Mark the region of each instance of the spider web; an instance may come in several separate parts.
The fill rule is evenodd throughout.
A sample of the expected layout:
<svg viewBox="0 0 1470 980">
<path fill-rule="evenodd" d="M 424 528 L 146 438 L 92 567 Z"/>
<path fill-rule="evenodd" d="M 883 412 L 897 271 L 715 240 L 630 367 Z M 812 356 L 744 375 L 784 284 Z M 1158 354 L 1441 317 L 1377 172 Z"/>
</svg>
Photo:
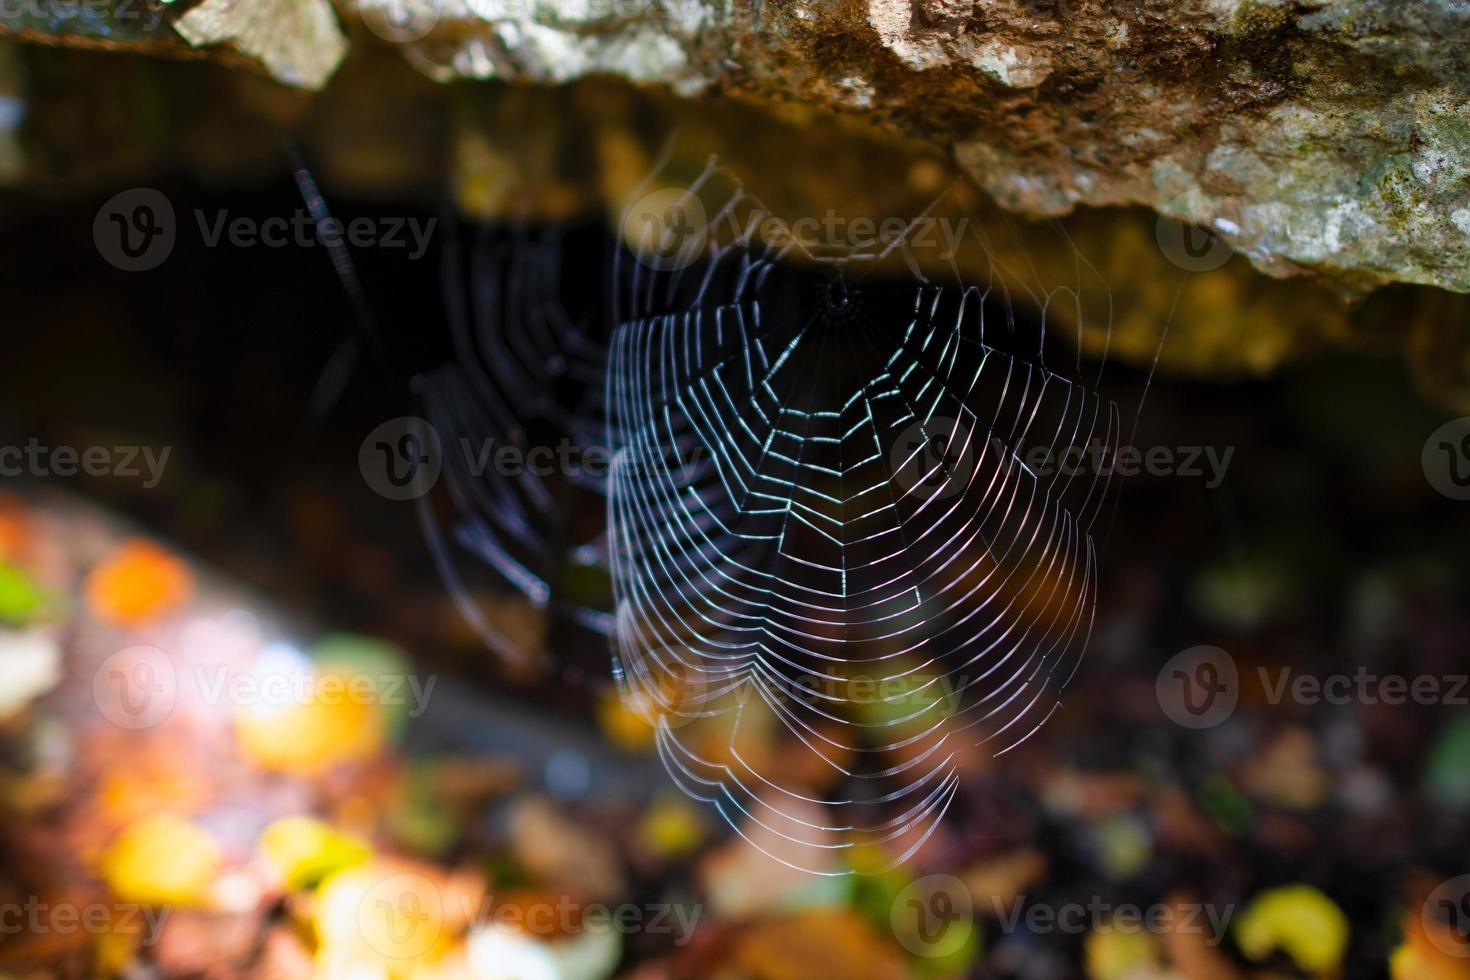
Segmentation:
<svg viewBox="0 0 1470 980">
<path fill-rule="evenodd" d="M 857 274 L 858 258 L 796 263 L 799 246 L 758 242 L 746 217 L 764 209 L 714 161 L 688 191 L 689 210 L 710 215 L 705 261 L 669 270 L 644 255 L 623 255 L 614 279 L 623 284 L 607 367 L 608 442 L 616 448 L 608 489 L 616 679 L 656 729 L 658 750 L 673 780 L 778 860 L 820 874 L 846 873 L 840 852 L 866 846 L 903 861 L 930 835 L 955 796 L 967 757 L 977 749 L 1000 755 L 1026 739 L 1056 711 L 1086 645 L 1096 605 L 1097 558 L 1091 531 L 1111 499 L 1110 462 L 1123 435 L 1123 415 L 1073 357 L 1048 357 L 1045 329 L 1019 326 L 1001 286 L 872 283 Z M 1032 296 L 1042 310 L 1059 298 L 1082 306 L 1089 291 L 1079 285 Z M 1091 468 L 1032 465 L 1090 451 Z M 795 739 L 779 753 L 759 752 L 773 729 Z"/>
<path fill-rule="evenodd" d="M 513 664 L 530 665 L 535 654 L 496 626 L 497 616 L 480 608 L 468 578 L 486 567 L 538 609 L 560 613 L 599 633 L 608 629 L 605 615 L 583 603 L 561 597 L 558 587 L 567 565 L 597 566 L 601 562 L 600 531 L 572 526 L 579 495 L 601 496 L 605 476 L 587 464 L 586 448 L 597 445 L 604 427 L 600 405 L 606 346 L 595 322 L 567 311 L 563 269 L 575 261 L 559 228 L 515 226 L 507 234 L 482 227 L 472 230 L 467 259 L 457 234 L 447 240 L 442 282 L 454 358 L 415 380 L 422 412 L 443 445 L 444 508 L 427 496 L 418 499 L 419 518 L 436 565 L 461 614 L 491 649 Z"/>
<path fill-rule="evenodd" d="M 1111 461 L 1137 418 L 1105 393 L 1106 355 L 1084 370 L 1083 332 L 1108 333 L 1108 288 L 1064 238 L 1059 249 L 1075 257 L 1062 283 L 1030 264 L 1031 249 L 992 243 L 978 222 L 967 228 L 968 255 L 944 284 L 926 280 L 902 239 L 881 251 L 820 253 L 755 236 L 766 208 L 715 160 L 673 200 L 676 211 L 702 214 L 699 238 L 650 253 L 615 247 L 611 280 L 586 314 L 569 313 L 563 272 L 586 268 L 554 228 L 472 233 L 467 262 L 457 235 L 446 245 L 444 286 L 454 358 L 416 380 L 422 413 L 447 447 L 439 490 L 415 502 L 436 566 L 462 614 L 492 650 L 516 664 L 532 658 L 479 603 L 466 577 L 487 571 L 537 606 L 611 636 L 614 678 L 627 704 L 654 725 L 659 754 L 673 780 L 773 858 L 820 875 L 852 872 L 846 851 L 871 848 L 898 864 L 924 843 L 958 795 L 968 763 L 1015 748 L 1054 715 L 1087 644 L 1097 600 L 1097 526 L 1115 500 Z M 551 440 L 612 451 L 611 473 L 500 471 L 457 443 L 528 451 Z M 605 567 L 612 580 L 611 611 L 564 593 L 568 567 Z M 607 527 L 579 525 L 573 492 L 602 500 Z M 1060 345 L 1045 326 L 1060 302 L 1077 328 L 1075 342 Z M 868 274 L 896 249 L 909 259 L 909 275 Z M 965 284 L 959 267 L 990 269 L 988 283 Z"/>
</svg>

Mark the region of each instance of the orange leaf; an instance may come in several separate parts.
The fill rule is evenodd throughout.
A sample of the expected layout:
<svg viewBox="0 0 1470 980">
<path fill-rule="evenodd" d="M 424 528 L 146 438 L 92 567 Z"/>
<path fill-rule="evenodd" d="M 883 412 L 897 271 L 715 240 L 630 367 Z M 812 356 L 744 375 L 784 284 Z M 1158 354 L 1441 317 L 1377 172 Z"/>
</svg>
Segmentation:
<svg viewBox="0 0 1470 980">
<path fill-rule="evenodd" d="M 148 541 L 129 541 L 90 574 L 87 584 L 87 606 L 95 616 L 114 625 L 136 626 L 178 607 L 193 594 L 195 582 L 188 566 L 181 560 Z"/>
</svg>

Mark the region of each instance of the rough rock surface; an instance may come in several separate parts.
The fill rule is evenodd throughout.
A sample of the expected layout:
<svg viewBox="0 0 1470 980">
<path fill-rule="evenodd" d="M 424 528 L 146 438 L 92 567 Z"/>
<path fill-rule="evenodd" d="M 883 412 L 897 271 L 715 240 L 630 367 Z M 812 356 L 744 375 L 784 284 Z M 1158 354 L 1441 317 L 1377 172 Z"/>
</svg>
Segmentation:
<svg viewBox="0 0 1470 980">
<path fill-rule="evenodd" d="M 666 85 L 679 94 L 726 93 L 850 112 L 944 148 L 1007 209 L 1030 215 L 1062 215 L 1078 205 L 1145 205 L 1165 216 L 1209 228 L 1269 275 L 1316 274 L 1349 294 L 1398 280 L 1470 292 L 1470 0 L 335 0 L 294 0 L 97 0 L 72 17 L 49 5 L 0 24 L 0 32 L 48 42 L 157 51 L 205 49 L 227 59 L 254 61 L 284 83 L 319 88 L 345 56 L 347 34 L 365 43 L 399 42 L 407 59 L 431 76 L 560 82 L 600 73 Z"/>
<path fill-rule="evenodd" d="M 1077 205 L 1143 204 L 1173 218 L 1209 227 L 1270 275 L 1318 273 L 1350 292 L 1400 280 L 1470 292 L 1470 0 L 865 0 L 349 0 L 377 35 L 406 42 L 414 63 L 441 77 L 465 76 L 557 81 L 598 72 L 665 84 L 684 94 L 720 90 L 857 112 L 945 147 L 1007 208 L 1031 215 L 1061 215 Z"/>
</svg>

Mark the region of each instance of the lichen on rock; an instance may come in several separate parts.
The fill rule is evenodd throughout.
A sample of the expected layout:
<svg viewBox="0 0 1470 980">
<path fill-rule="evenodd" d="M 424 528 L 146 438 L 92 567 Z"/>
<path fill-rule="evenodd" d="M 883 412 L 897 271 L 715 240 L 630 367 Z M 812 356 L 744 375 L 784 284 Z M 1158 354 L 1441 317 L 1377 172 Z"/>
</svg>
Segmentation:
<svg viewBox="0 0 1470 980">
<path fill-rule="evenodd" d="M 1470 291 L 1470 8 L 1460 0 L 1149 0 L 1124 7 L 1099 0 L 848 0 L 842 3 L 752 0 L 447 0 L 410 55 L 441 74 L 561 81 L 580 74 L 615 73 L 642 82 L 661 81 L 683 94 L 721 92 L 860 113 L 883 125 L 951 149 L 964 168 L 1005 207 L 1029 215 L 1063 215 L 1079 205 L 1145 205 L 1168 217 L 1209 227 L 1272 276 L 1314 274 L 1353 294 L 1396 280 Z M 362 14 L 402 0 L 354 0 Z"/>
<path fill-rule="evenodd" d="M 1350 296 L 1396 281 L 1470 292 L 1470 2 L 1458 0 L 1144 0 L 1125 5 L 1088 0 L 335 0 L 286 0 L 179 0 L 147 40 L 125 25 L 21 23 L 21 36 L 82 45 L 132 44 L 157 53 L 205 47 L 237 62 L 246 57 L 289 85 L 319 88 L 343 59 L 346 35 L 363 44 L 394 44 L 411 63 L 437 81 L 464 78 L 553 83 L 606 74 L 665 87 L 682 96 L 732 95 L 776 106 L 797 104 L 849 114 L 944 149 L 1005 208 L 1029 216 L 1057 216 L 1081 206 L 1143 205 L 1169 218 L 1207 227 L 1272 277 L 1312 275 Z"/>
</svg>

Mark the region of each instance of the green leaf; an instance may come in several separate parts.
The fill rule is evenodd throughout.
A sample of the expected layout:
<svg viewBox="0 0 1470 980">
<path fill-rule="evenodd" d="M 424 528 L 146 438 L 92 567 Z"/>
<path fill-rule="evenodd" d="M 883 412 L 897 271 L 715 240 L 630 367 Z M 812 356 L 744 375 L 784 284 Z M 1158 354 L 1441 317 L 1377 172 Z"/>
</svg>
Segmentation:
<svg viewBox="0 0 1470 980">
<path fill-rule="evenodd" d="M 24 572 L 0 561 L 0 623 L 15 627 L 23 627 L 32 622 L 47 605 L 48 597 Z"/>
</svg>

